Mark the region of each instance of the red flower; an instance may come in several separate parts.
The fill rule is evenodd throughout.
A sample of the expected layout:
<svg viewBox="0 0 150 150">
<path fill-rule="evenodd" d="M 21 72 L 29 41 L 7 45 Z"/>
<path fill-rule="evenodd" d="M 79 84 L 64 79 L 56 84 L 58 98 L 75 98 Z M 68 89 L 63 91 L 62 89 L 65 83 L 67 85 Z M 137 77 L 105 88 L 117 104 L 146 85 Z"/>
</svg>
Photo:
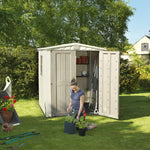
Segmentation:
<svg viewBox="0 0 150 150">
<path fill-rule="evenodd" d="M 84 117 L 86 117 L 86 113 L 84 113 Z"/>
<path fill-rule="evenodd" d="M 14 95 L 10 98 L 14 98 L 15 96 Z"/>
<path fill-rule="evenodd" d="M 85 113 L 85 111 L 82 112 Z"/>
<path fill-rule="evenodd" d="M 16 103 L 18 101 L 14 99 L 13 102 L 14 103 Z"/>
<path fill-rule="evenodd" d="M 4 96 L 5 99 L 9 99 L 11 97 L 7 96 Z"/>
<path fill-rule="evenodd" d="M 7 111 L 7 108 L 5 107 L 4 106 L 3 111 Z"/>
</svg>

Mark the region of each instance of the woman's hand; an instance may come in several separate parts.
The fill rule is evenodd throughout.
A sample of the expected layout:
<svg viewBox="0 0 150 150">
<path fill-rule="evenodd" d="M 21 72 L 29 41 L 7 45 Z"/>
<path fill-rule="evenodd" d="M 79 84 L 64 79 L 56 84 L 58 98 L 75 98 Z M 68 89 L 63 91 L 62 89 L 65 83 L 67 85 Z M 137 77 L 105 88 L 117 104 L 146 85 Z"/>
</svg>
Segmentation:
<svg viewBox="0 0 150 150">
<path fill-rule="evenodd" d="M 69 106 L 67 109 L 67 113 L 69 114 L 71 110 L 71 108 Z"/>
<path fill-rule="evenodd" d="M 77 121 L 79 121 L 79 116 L 76 117 Z"/>
</svg>

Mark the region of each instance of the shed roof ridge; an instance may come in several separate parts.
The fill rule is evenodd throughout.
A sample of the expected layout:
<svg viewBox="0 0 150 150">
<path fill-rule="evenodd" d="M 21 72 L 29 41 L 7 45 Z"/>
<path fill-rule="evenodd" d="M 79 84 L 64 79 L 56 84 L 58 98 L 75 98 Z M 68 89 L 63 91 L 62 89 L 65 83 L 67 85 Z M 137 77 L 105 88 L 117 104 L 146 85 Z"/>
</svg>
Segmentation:
<svg viewBox="0 0 150 150">
<path fill-rule="evenodd" d="M 105 48 L 94 46 L 85 44 L 77 43 L 67 43 L 69 44 L 64 44 L 52 46 L 40 48 L 36 49 L 39 51 L 40 50 L 53 50 L 59 48 L 69 47 L 73 47 L 73 50 L 77 50 L 78 45 L 80 49 L 81 47 L 90 48 L 100 50 L 100 49 L 103 50 L 101 49 L 106 50 Z"/>
</svg>

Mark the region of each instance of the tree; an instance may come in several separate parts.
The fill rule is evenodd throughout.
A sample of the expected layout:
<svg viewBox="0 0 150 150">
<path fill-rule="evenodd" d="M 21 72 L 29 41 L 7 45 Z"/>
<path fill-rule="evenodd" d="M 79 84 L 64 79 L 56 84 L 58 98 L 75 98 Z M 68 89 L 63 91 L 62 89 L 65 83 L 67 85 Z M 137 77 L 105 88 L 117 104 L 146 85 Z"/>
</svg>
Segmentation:
<svg viewBox="0 0 150 150">
<path fill-rule="evenodd" d="M 21 1 L 15 0 L 7 0 L 9 1 L 4 1 L 2 5 L 1 3 L 0 10 L 0 16 L 1 14 L 0 21 L 0 25 L 1 23 L 0 30 L 0 41 L 2 45 L 11 46 L 15 47 L 18 45 L 23 45 L 25 46 L 30 45 L 31 35 L 31 30 L 30 17 L 30 13 L 26 11 L 25 7 L 24 7 L 27 2 L 25 0 Z"/>
<path fill-rule="evenodd" d="M 127 6 L 127 3 L 122 0 L 65 0 L 61 1 L 57 0 L 38 0 L 3 0 L 6 2 L 0 5 L 0 13 L 2 17 L 0 19 L 1 23 L 0 34 L 0 41 L 5 45 L 9 45 L 13 46 L 22 45 L 27 46 L 29 45 L 35 47 L 40 46 L 46 46 L 60 44 L 64 43 L 77 42 L 98 46 L 105 47 L 116 47 L 122 50 L 125 44 L 126 40 L 125 33 L 127 30 L 127 22 L 129 19 L 129 17 L 133 15 L 133 9 L 129 6 Z"/>
<path fill-rule="evenodd" d="M 63 35 L 65 40 L 71 42 L 79 42 L 98 46 L 107 47 L 117 47 L 121 50 L 122 50 L 124 46 L 127 39 L 126 39 L 125 35 L 124 35 L 127 30 L 127 23 L 128 19 L 133 13 L 132 8 L 128 6 L 127 5 L 126 3 L 120 0 L 103 0 L 99 1 L 95 0 L 92 1 L 88 0 L 74 0 L 70 1 L 66 0 L 61 3 L 60 8 L 59 8 L 61 13 L 62 12 L 61 16 L 62 24 L 63 24 L 61 28 L 63 29 L 62 32 Z"/>
</svg>

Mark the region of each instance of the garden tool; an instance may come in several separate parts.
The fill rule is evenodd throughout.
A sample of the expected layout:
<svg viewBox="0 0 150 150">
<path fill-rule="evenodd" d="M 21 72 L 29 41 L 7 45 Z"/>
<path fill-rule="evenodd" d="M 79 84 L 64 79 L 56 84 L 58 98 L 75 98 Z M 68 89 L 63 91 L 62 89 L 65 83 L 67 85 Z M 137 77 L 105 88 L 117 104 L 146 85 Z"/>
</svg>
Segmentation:
<svg viewBox="0 0 150 150">
<path fill-rule="evenodd" d="M 13 148 L 10 150 L 14 150 L 20 147 L 26 143 L 23 143 L 19 145 L 15 147 L 16 146 L 5 147 L 8 148 Z"/>
<path fill-rule="evenodd" d="M 95 59 L 93 68 L 93 72 L 91 82 L 91 89 L 90 93 L 89 106 L 90 106 L 92 99 L 93 94 L 93 90 L 97 90 L 97 86 L 98 76 L 98 65 L 97 56 L 95 56 Z"/>
<path fill-rule="evenodd" d="M 22 136 L 14 138 L 15 139 L 11 139 L 0 144 L 1 145 L 9 144 L 15 142 L 26 139 L 32 137 L 39 135 L 41 133 L 32 133 L 34 134 L 26 135 Z"/>
<path fill-rule="evenodd" d="M 14 148 L 10 149 L 13 150 L 17 149 L 23 145 L 25 144 L 23 143 L 19 145 Z"/>
<path fill-rule="evenodd" d="M 96 100 L 95 107 L 94 114 L 98 114 L 98 109 L 97 96 L 97 89 L 96 91 Z"/>
<path fill-rule="evenodd" d="M 36 132 L 34 131 L 30 132 L 29 132 L 17 135 L 10 136 L 2 138 L 0 138 L 0 140 L 6 140 L 13 139 L 13 138 L 25 136 L 30 135 Z"/>
</svg>

